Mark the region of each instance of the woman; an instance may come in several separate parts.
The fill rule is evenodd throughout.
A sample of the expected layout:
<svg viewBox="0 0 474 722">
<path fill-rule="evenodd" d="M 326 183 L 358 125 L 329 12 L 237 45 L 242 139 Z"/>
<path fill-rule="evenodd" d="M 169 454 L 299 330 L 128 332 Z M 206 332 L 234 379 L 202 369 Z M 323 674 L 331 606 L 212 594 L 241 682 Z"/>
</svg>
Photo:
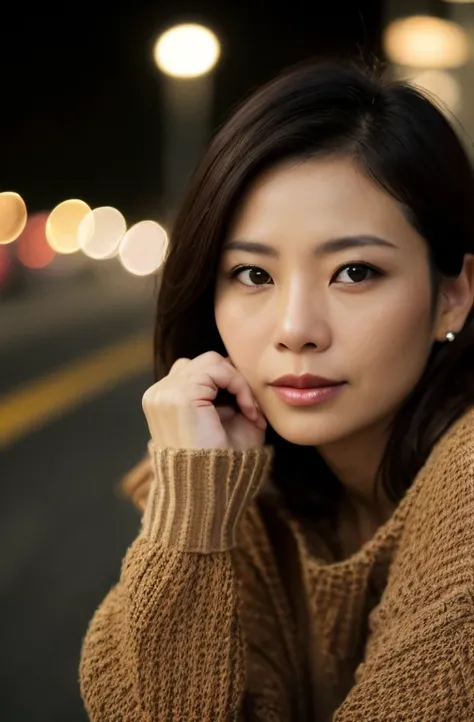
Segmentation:
<svg viewBox="0 0 474 722">
<path fill-rule="evenodd" d="M 176 222 L 161 285 L 156 334 L 157 382 L 142 399 L 151 437 L 150 454 L 154 471 L 140 534 L 125 557 L 120 579 L 94 616 L 85 641 L 81 665 L 82 694 L 92 721 L 211 720 L 433 721 L 474 719 L 474 485 L 472 453 L 474 441 L 474 178 L 466 154 L 445 116 L 426 98 L 408 85 L 385 83 L 358 69 L 317 64 L 290 72 L 254 95 L 217 135 L 198 170 Z M 138 503 L 144 498 L 143 472 L 129 486 Z"/>
</svg>

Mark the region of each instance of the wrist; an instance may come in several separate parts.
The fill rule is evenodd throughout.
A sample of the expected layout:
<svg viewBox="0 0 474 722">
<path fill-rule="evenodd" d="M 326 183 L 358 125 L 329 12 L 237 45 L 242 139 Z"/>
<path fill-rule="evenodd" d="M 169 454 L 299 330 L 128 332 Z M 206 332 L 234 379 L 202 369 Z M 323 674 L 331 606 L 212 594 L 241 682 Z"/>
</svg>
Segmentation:
<svg viewBox="0 0 474 722">
<path fill-rule="evenodd" d="M 229 550 L 235 546 L 236 531 L 243 514 L 252 502 L 268 476 L 273 454 L 271 447 L 242 450 L 202 449 L 159 449 L 150 441 L 149 448 L 155 474 L 143 520 L 143 530 L 148 537 L 161 543 L 185 551 L 207 553 Z"/>
</svg>

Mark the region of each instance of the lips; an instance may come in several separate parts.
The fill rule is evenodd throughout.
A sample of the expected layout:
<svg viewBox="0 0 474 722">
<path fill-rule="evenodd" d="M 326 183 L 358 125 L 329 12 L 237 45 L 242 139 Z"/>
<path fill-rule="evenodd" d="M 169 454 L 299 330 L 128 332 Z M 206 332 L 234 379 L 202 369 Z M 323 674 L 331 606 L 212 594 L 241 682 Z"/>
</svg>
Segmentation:
<svg viewBox="0 0 474 722">
<path fill-rule="evenodd" d="M 314 407 L 334 399 L 342 392 L 345 382 L 338 382 L 320 377 L 309 376 L 302 376 L 298 377 L 282 377 L 272 384 L 271 387 L 277 397 L 287 405 L 293 407 Z"/>
<path fill-rule="evenodd" d="M 283 376 L 271 382 L 271 386 L 283 388 L 304 389 L 310 389 L 325 388 L 342 385 L 345 382 L 307 374 L 305 374 L 300 376 L 290 375 Z"/>
</svg>

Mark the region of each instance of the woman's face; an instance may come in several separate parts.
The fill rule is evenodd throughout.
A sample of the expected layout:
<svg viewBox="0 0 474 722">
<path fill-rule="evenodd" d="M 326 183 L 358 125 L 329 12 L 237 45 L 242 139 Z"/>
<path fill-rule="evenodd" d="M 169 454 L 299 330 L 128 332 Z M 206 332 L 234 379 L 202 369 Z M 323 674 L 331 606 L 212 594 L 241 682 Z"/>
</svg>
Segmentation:
<svg viewBox="0 0 474 722">
<path fill-rule="evenodd" d="M 247 379 L 265 416 L 280 436 L 296 444 L 317 446 L 341 440 L 389 421 L 421 376 L 435 338 L 442 338 L 447 329 L 436 329 L 432 312 L 432 291 L 426 243 L 407 222 L 395 200 L 370 180 L 348 159 L 320 159 L 282 165 L 262 176 L 249 193 L 240 210 L 223 249 L 215 294 L 215 313 L 218 330 L 232 362 Z M 288 375 L 299 377 L 309 374 L 340 383 L 329 391 L 290 391 L 271 385 L 280 377 Z"/>
</svg>

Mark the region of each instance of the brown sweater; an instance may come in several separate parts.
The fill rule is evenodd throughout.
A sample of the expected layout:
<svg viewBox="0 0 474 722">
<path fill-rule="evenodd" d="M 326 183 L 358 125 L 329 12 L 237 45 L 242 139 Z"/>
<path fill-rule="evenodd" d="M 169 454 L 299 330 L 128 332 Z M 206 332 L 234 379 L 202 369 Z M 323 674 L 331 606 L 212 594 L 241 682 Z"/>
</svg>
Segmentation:
<svg viewBox="0 0 474 722">
<path fill-rule="evenodd" d="M 152 450 L 157 478 L 151 492 L 141 532 L 124 559 L 120 580 L 94 615 L 84 644 L 81 665 L 81 690 L 91 722 L 227 722 L 231 720 L 278 722 L 461 722 L 474 721 L 474 411 L 468 412 L 441 440 L 389 521 L 380 528 L 374 538 L 346 561 L 334 562 L 316 530 L 297 521 L 272 501 L 255 500 L 267 479 L 271 453 L 268 449 L 244 452 Z"/>
</svg>

